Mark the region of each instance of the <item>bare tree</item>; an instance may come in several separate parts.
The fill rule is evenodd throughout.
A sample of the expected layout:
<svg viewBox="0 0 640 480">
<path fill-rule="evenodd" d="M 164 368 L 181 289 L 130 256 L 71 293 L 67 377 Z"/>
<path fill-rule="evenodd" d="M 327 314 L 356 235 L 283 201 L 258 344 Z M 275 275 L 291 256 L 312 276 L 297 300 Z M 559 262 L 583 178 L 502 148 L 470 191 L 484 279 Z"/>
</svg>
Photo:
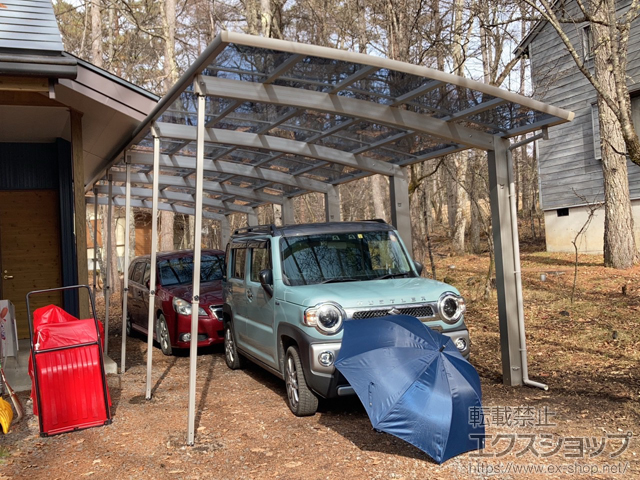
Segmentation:
<svg viewBox="0 0 640 480">
<path fill-rule="evenodd" d="M 640 0 L 632 0 L 625 9 L 615 0 L 576 0 L 573 11 L 567 8 L 558 8 L 547 0 L 522 0 L 538 13 L 542 19 L 554 28 L 570 56 L 579 70 L 591 84 L 597 93 L 599 122 L 601 130 L 601 141 L 605 214 L 604 255 L 605 266 L 617 268 L 628 268 L 637 261 L 638 255 L 633 232 L 633 220 L 629 194 L 626 159 L 628 155 L 631 161 L 640 166 L 640 142 L 631 117 L 631 103 L 627 81 L 627 54 L 632 22 L 637 19 L 640 12 Z M 587 24 L 591 32 L 590 44 L 586 43 L 591 52 L 583 52 L 583 38 L 572 41 L 566 30 L 578 24 Z M 594 70 L 590 70 L 586 60 L 593 54 Z"/>
</svg>

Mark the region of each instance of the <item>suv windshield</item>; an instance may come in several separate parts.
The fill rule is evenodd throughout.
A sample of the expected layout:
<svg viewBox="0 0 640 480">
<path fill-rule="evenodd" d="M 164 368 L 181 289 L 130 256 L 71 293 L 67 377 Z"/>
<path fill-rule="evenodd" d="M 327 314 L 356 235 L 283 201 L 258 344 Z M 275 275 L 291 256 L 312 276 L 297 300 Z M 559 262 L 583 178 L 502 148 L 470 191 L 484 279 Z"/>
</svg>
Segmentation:
<svg viewBox="0 0 640 480">
<path fill-rule="evenodd" d="M 371 280 L 407 276 L 413 276 L 408 259 L 401 246 L 397 235 L 391 231 L 378 231 L 376 232 L 322 234 L 291 237 L 283 237 L 280 243 L 282 259 L 283 279 L 286 285 L 307 285 L 323 283 Z"/>
<path fill-rule="evenodd" d="M 160 283 L 164 286 L 170 286 L 184 284 L 191 284 L 193 276 L 193 257 L 182 257 L 159 261 L 158 265 L 160 276 Z M 201 258 L 201 269 L 200 282 L 206 282 L 222 279 L 224 266 L 223 257 L 203 255 Z"/>
</svg>

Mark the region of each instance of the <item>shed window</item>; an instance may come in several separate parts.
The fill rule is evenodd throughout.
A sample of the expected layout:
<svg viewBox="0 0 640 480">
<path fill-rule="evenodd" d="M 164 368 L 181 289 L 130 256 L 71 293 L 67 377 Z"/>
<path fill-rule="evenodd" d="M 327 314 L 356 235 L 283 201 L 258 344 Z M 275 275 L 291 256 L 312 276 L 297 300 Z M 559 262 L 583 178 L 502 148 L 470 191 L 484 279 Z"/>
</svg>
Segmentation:
<svg viewBox="0 0 640 480">
<path fill-rule="evenodd" d="M 559 208 L 561 209 L 557 209 L 557 216 L 560 217 L 569 216 L 569 209 L 567 208 Z"/>
<path fill-rule="evenodd" d="M 593 136 L 593 140 L 594 158 L 597 160 L 601 160 L 602 156 L 600 142 L 600 130 L 599 123 L 598 108 L 597 103 L 591 104 L 592 128 Z"/>
<path fill-rule="evenodd" d="M 590 25 L 585 25 L 582 29 L 582 36 L 583 58 L 585 61 L 593 57 L 593 35 L 592 30 Z"/>
</svg>

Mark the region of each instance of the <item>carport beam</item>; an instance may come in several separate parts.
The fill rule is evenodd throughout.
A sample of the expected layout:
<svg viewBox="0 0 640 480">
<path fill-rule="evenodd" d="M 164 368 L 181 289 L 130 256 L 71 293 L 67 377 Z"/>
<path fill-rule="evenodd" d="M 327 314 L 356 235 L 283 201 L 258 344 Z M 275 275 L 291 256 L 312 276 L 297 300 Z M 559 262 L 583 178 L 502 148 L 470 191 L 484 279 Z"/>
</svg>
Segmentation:
<svg viewBox="0 0 640 480">
<path fill-rule="evenodd" d="M 128 281 L 130 234 L 130 210 L 131 206 L 130 163 L 125 152 L 126 172 L 125 213 L 125 235 L 124 258 L 123 272 L 122 311 L 122 332 L 121 355 L 121 361 L 120 374 L 124 373 L 126 368 L 126 343 L 127 335 L 126 331 L 127 327 L 128 303 Z"/>
<path fill-rule="evenodd" d="M 523 386 L 522 364 L 520 352 L 519 328 L 518 321 L 518 297 L 513 276 L 516 269 L 515 260 L 515 250 L 509 193 L 510 176 L 508 148 L 509 142 L 496 136 L 493 151 L 488 151 L 488 162 L 491 211 L 495 252 L 496 282 L 498 302 L 498 311 L 503 377 L 503 383 L 512 386 Z"/>
<path fill-rule="evenodd" d="M 341 221 L 341 213 L 340 198 L 337 186 L 332 186 L 330 190 L 325 194 L 325 213 L 327 222 L 337 222 Z"/>
<path fill-rule="evenodd" d="M 412 240 L 412 233 L 410 215 L 408 185 L 406 170 L 404 170 L 403 175 L 395 175 L 390 178 L 391 221 L 393 226 L 397 229 L 403 242 L 411 255 L 413 255 Z"/>
<path fill-rule="evenodd" d="M 152 129 L 153 137 L 154 158 L 153 175 L 152 214 L 152 232 L 150 262 L 149 299 L 147 349 L 147 366 L 146 399 L 151 400 L 152 365 L 153 337 L 155 314 L 156 265 L 158 237 L 157 227 L 158 205 L 159 167 L 160 145 L 160 139 Z"/>
</svg>

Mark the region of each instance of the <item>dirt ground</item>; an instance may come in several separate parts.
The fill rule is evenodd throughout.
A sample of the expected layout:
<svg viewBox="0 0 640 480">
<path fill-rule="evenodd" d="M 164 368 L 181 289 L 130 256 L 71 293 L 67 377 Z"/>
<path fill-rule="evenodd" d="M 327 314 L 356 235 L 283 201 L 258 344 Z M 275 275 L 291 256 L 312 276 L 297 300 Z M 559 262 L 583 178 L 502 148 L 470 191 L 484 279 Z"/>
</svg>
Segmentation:
<svg viewBox="0 0 640 480">
<path fill-rule="evenodd" d="M 549 385 L 549 391 L 532 388 L 513 388 L 502 385 L 497 309 L 494 290 L 489 301 L 483 299 L 483 281 L 488 263 L 485 256 L 438 257 L 438 276 L 456 285 L 467 298 L 468 312 L 466 316 L 472 339 L 472 362 L 481 376 L 487 437 L 485 450 L 464 454 L 438 466 L 419 450 L 390 435 L 374 431 L 357 397 L 322 403 L 314 417 L 297 418 L 287 409 L 284 382 L 255 366 L 237 372 L 226 368 L 221 347 L 198 355 L 196 446 L 186 447 L 189 354 L 165 358 L 156 346 L 153 350 L 153 398 L 145 401 L 146 345 L 141 338 L 127 338 L 127 373 L 109 376 L 113 421 L 111 425 L 42 439 L 26 395 L 20 395 L 30 415 L 0 439 L 0 478 L 58 479 L 67 478 L 303 479 L 550 478 L 640 478 L 639 456 L 640 414 L 640 289 L 640 266 L 623 272 L 603 268 L 601 257 L 581 256 L 574 302 L 570 302 L 573 278 L 571 255 L 524 252 L 522 256 L 528 340 L 530 377 Z M 120 363 L 121 323 L 117 307 L 111 317 L 110 356 Z"/>
</svg>

